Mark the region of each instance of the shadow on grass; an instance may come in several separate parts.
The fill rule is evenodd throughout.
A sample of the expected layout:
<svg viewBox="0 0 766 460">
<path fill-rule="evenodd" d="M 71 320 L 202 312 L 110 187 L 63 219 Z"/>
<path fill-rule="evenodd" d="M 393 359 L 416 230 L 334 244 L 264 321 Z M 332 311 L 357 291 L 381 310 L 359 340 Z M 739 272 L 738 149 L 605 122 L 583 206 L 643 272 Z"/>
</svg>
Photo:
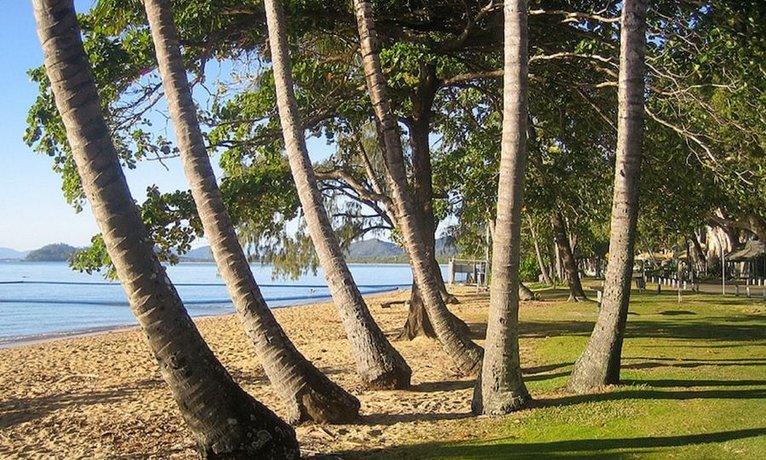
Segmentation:
<svg viewBox="0 0 766 460">
<path fill-rule="evenodd" d="M 358 459 L 363 458 L 385 458 L 408 459 L 431 458 L 492 459 L 523 458 L 594 458 L 599 459 L 630 458 L 660 451 L 664 448 L 679 447 L 696 444 L 718 443 L 766 435 L 766 428 L 747 429 L 686 435 L 661 437 L 622 438 L 606 439 L 585 439 L 528 443 L 514 442 L 514 438 L 494 440 L 488 445 L 465 445 L 425 444 L 367 452 L 353 452 L 339 453 L 334 456 L 314 457 L 315 459 L 328 458 Z"/>
<path fill-rule="evenodd" d="M 570 294 L 570 290 L 567 288 L 552 288 L 550 287 L 533 291 L 537 297 L 536 300 L 541 302 L 560 301 L 568 301 Z M 588 298 L 584 300 L 580 300 L 577 302 L 596 304 L 596 300 L 597 295 L 595 291 L 591 289 L 585 289 L 585 293 Z"/>
<path fill-rule="evenodd" d="M 757 367 L 766 366 L 766 359 L 760 358 L 728 359 L 713 359 L 707 360 L 697 359 L 663 358 L 657 357 L 653 358 L 647 357 L 641 357 L 639 358 L 623 358 L 622 369 L 649 369 L 665 367 L 678 368 L 685 368 L 689 369 L 694 368 L 710 366 L 721 367 Z M 633 363 L 630 361 L 643 361 Z"/>
<path fill-rule="evenodd" d="M 749 342 L 761 342 L 766 344 L 766 335 L 763 331 L 766 327 L 766 322 L 763 318 L 750 324 L 745 324 L 722 317 L 699 319 L 683 319 L 687 316 L 682 316 L 677 320 L 644 320 L 632 318 L 627 322 L 626 338 L 659 338 L 696 339 L 714 342 L 724 341 Z M 593 321 L 521 321 L 520 326 L 520 333 L 522 338 L 537 338 L 567 336 L 589 336 L 593 328 Z M 483 335 L 486 330 L 486 324 L 472 323 L 471 329 Z"/>
<path fill-rule="evenodd" d="M 619 387 L 613 391 L 602 393 L 575 395 L 570 395 L 552 398 L 542 398 L 536 399 L 537 407 L 557 407 L 570 406 L 585 403 L 627 400 L 683 400 L 706 399 L 726 399 L 730 400 L 753 399 L 761 399 L 766 398 L 766 388 L 739 390 L 716 389 L 712 390 L 688 390 L 672 391 L 656 390 L 651 387 L 644 389 L 635 389 L 635 387 Z M 652 382 L 646 382 L 648 386 Z"/>
<path fill-rule="evenodd" d="M 693 380 L 671 379 L 663 379 L 659 380 L 626 380 L 622 383 L 629 385 L 647 385 L 651 387 L 662 388 L 682 388 L 705 387 L 732 387 L 755 386 L 760 386 L 766 388 L 766 380 Z"/>
<path fill-rule="evenodd" d="M 660 315 L 667 316 L 673 316 L 696 315 L 696 313 L 691 311 L 685 310 L 667 310 L 659 312 Z"/>
</svg>

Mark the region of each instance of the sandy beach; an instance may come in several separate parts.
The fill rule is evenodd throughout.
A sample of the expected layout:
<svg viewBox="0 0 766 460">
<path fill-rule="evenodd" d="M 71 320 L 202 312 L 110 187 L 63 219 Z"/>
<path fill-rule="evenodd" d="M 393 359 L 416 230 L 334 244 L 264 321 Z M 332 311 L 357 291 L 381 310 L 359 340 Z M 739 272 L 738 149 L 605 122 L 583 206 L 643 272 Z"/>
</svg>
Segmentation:
<svg viewBox="0 0 766 460">
<path fill-rule="evenodd" d="M 0 458 L 195 458 L 194 443 L 177 410 L 137 329 L 130 329 L 60 340 L 0 350 Z M 351 456 L 412 441 L 460 439 L 470 435 L 472 424 L 462 420 L 458 429 L 455 421 L 468 417 L 472 380 L 460 377 L 436 341 L 425 339 L 392 342 L 413 368 L 412 388 L 406 391 L 372 391 L 362 389 L 355 374 L 353 360 L 334 306 L 323 304 L 275 309 L 275 315 L 300 350 L 334 380 L 360 398 L 363 418 L 356 424 L 328 426 L 306 425 L 296 428 L 304 456 L 352 451 Z M 265 377 L 252 347 L 234 316 L 197 319 L 198 327 L 218 357 L 246 390 L 282 416 L 284 410 Z M 407 291 L 367 297 L 373 314 L 386 334 L 393 337 L 406 319 L 406 308 L 400 304 L 382 309 L 381 302 L 408 298 Z M 455 290 L 462 303 L 450 306 L 451 310 L 472 325 L 475 331 L 482 331 L 486 320 L 487 294 L 476 293 L 475 289 L 462 288 Z"/>
</svg>

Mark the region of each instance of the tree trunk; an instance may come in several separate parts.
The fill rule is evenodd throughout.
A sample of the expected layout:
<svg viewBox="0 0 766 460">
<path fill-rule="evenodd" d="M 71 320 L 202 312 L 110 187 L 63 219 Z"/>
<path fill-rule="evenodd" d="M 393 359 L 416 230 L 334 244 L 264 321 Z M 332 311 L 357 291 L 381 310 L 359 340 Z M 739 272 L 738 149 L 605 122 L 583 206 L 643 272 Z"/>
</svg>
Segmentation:
<svg viewBox="0 0 766 460">
<path fill-rule="evenodd" d="M 304 213 L 308 230 L 355 357 L 358 374 L 367 387 L 383 389 L 406 388 L 410 385 L 411 370 L 400 354 L 394 349 L 374 320 L 351 275 L 323 204 L 312 165 L 307 150 L 301 121 L 294 94 L 284 19 L 281 4 L 276 0 L 266 0 L 265 4 L 277 101 L 283 134 L 291 170 Z"/>
<path fill-rule="evenodd" d="M 528 301 L 535 300 L 536 296 L 534 292 L 525 285 L 519 281 L 519 286 L 518 293 L 519 299 L 523 301 Z"/>
<path fill-rule="evenodd" d="M 435 237 L 436 225 L 433 209 L 433 198 L 431 153 L 429 139 L 433 100 L 439 87 L 434 64 L 423 63 L 420 68 L 419 85 L 411 97 L 412 107 L 412 115 L 408 125 L 412 159 L 411 175 L 413 196 L 416 209 L 421 214 L 415 220 L 419 227 L 442 298 L 446 304 L 456 302 L 456 298 L 448 293 L 436 258 Z M 435 333 L 426 312 L 420 289 L 413 279 L 408 317 L 398 337 L 402 339 L 412 339 L 418 336 L 435 337 Z M 466 334 L 470 334 L 470 330 L 466 323 L 452 313 L 448 312 L 457 326 Z"/>
<path fill-rule="evenodd" d="M 410 258 L 414 276 L 421 290 L 426 309 L 438 339 L 442 345 L 461 371 L 468 374 L 476 374 L 479 370 L 483 350 L 458 330 L 448 314 L 439 290 L 438 284 L 426 251 L 426 247 L 417 224 L 417 211 L 412 200 L 408 184 L 399 130 L 396 118 L 391 109 L 387 94 L 387 86 L 383 74 L 378 53 L 379 45 L 372 15 L 372 8 L 368 1 L 354 0 L 355 11 L 360 37 L 360 44 L 364 69 L 372 105 L 374 109 L 386 167 L 386 177 L 395 206 L 396 220 L 398 224 Z"/>
<path fill-rule="evenodd" d="M 575 364 L 568 386 L 576 392 L 585 392 L 600 386 L 619 383 L 621 352 L 628 311 L 638 208 L 639 176 L 643 137 L 644 91 L 644 61 L 646 42 L 645 36 L 647 0 L 627 0 L 623 3 L 619 83 L 618 136 L 610 240 L 610 258 L 606 275 L 603 300 L 596 325 L 584 351 Z"/>
<path fill-rule="evenodd" d="M 527 0 L 506 0 L 504 4 L 505 37 L 504 48 L 504 94 L 503 126 L 495 232 L 493 243 L 492 265 L 493 271 L 490 287 L 490 300 L 485 353 L 481 377 L 477 382 L 471 408 L 475 414 L 502 415 L 521 408 L 531 399 L 522 377 L 519 354 L 518 310 L 519 306 L 519 273 L 524 179 L 526 163 L 528 68 L 527 33 Z"/>
<path fill-rule="evenodd" d="M 563 274 L 563 270 L 561 260 L 561 253 L 559 247 L 557 243 L 554 236 L 553 249 L 553 256 L 555 260 L 556 278 L 559 283 L 563 281 L 564 277 Z M 555 236 L 555 229 L 554 234 Z"/>
<path fill-rule="evenodd" d="M 152 241 L 142 221 L 125 179 L 101 109 L 96 87 L 84 50 L 72 0 L 35 0 L 34 7 L 39 37 L 43 47 L 46 70 L 83 186 L 104 239 L 105 245 L 150 348 L 159 365 L 161 375 L 169 387 L 181 413 L 196 439 L 201 456 L 205 458 L 299 458 L 299 451 L 294 430 L 267 408 L 246 393 L 236 384 L 205 343 L 186 311 L 178 294 L 155 255 Z"/>
<path fill-rule="evenodd" d="M 219 270 L 231 296 L 241 322 L 253 343 L 266 372 L 274 387 L 286 404 L 291 421 L 346 422 L 358 417 L 359 401 L 330 380 L 310 363 L 294 346 L 277 322 L 259 290 L 245 255 L 239 242 L 219 190 L 199 126 L 179 47 L 171 10 L 167 0 L 144 0 L 170 113 L 175 128 L 184 168 L 199 215 Z"/>
<path fill-rule="evenodd" d="M 527 216 L 530 227 L 531 235 L 533 241 L 536 257 L 541 273 L 544 282 L 547 286 L 551 286 L 553 284 L 543 259 L 538 240 L 535 229 L 534 223 L 531 217 Z"/>
<path fill-rule="evenodd" d="M 551 222 L 553 226 L 556 244 L 562 259 L 567 283 L 569 287 L 570 291 L 569 301 L 576 302 L 587 298 L 583 290 L 575 258 L 572 252 L 569 239 L 567 235 L 567 230 L 565 221 L 560 212 L 554 211 L 551 216 Z"/>
<path fill-rule="evenodd" d="M 411 340 L 419 336 L 431 338 L 436 338 L 436 334 L 430 321 L 417 283 L 413 279 L 412 290 L 408 312 L 408 317 L 397 338 L 401 340 Z M 448 310 L 448 313 L 458 329 L 466 335 L 470 335 L 471 331 L 469 326 L 461 319 Z M 443 298 L 445 303 L 457 303 L 457 299 L 453 296 L 448 294 L 446 298 L 443 293 Z"/>
<path fill-rule="evenodd" d="M 696 232 L 692 232 L 690 239 L 693 245 L 695 257 L 697 261 L 697 267 L 698 271 L 703 272 L 707 272 L 707 260 L 705 254 L 697 237 Z"/>
</svg>

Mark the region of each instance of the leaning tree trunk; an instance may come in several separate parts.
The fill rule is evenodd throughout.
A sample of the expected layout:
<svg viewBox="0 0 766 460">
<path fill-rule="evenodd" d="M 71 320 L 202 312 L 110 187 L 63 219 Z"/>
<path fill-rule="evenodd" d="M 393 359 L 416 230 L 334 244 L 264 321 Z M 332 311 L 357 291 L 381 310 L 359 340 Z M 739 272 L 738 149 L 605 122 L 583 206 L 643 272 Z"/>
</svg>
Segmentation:
<svg viewBox="0 0 766 460">
<path fill-rule="evenodd" d="M 240 319 L 248 335 L 253 342 L 269 379 L 287 406 L 291 421 L 347 422 L 357 417 L 360 404 L 358 400 L 330 380 L 310 363 L 294 346 L 277 322 L 261 294 L 238 239 L 220 193 L 199 126 L 195 108 L 183 63 L 170 5 L 166 0 L 144 0 L 170 113 L 175 128 L 184 168 L 198 212 L 220 273 L 226 284 Z"/>
<path fill-rule="evenodd" d="M 707 259 L 701 245 L 699 240 L 697 237 L 696 232 L 693 231 L 691 234 L 690 239 L 693 245 L 695 257 L 694 257 L 697 263 L 697 270 L 701 272 L 707 272 Z"/>
<path fill-rule="evenodd" d="M 410 258 L 414 276 L 422 292 L 424 303 L 438 339 L 448 354 L 462 372 L 471 374 L 479 371 L 483 350 L 458 330 L 448 314 L 426 252 L 422 236 L 419 232 L 416 220 L 417 212 L 412 201 L 408 184 L 399 129 L 387 96 L 387 86 L 383 74 L 378 53 L 379 45 L 372 15 L 372 9 L 369 1 L 353 0 L 360 38 L 360 45 L 364 70 L 382 144 L 386 168 L 386 176 L 395 206 L 396 221 L 399 226 Z"/>
<path fill-rule="evenodd" d="M 521 282 L 519 282 L 519 286 L 518 293 L 519 299 L 523 301 L 528 301 L 535 300 L 536 296 L 534 292 Z"/>
<path fill-rule="evenodd" d="M 554 285 L 549 274 L 547 267 L 544 262 L 539 244 L 538 238 L 536 232 L 534 223 L 531 217 L 528 215 L 528 221 L 530 226 L 531 236 L 533 241 L 535 252 L 536 257 L 541 273 L 544 283 L 548 286 Z"/>
<path fill-rule="evenodd" d="M 102 234 L 105 245 L 128 297 L 131 307 L 141 326 L 147 342 L 159 364 L 161 375 L 170 388 L 182 414 L 197 441 L 201 456 L 207 458 L 299 458 L 299 450 L 293 429 L 238 386 L 205 343 L 187 313 L 180 298 L 153 251 L 153 243 L 142 221 L 120 166 L 119 160 L 102 113 L 95 83 L 84 50 L 72 0 L 35 0 L 34 7 L 39 36 L 42 43 L 46 70 L 83 186 Z"/>
<path fill-rule="evenodd" d="M 416 220 L 423 239 L 442 298 L 447 303 L 456 303 L 457 299 L 448 293 L 436 258 L 435 237 L 436 224 L 432 206 L 433 196 L 431 155 L 429 139 L 433 102 L 439 86 L 434 64 L 423 63 L 420 67 L 419 83 L 411 98 L 412 114 L 408 124 L 412 159 L 411 166 L 412 194 L 416 212 L 420 213 Z M 402 339 L 412 339 L 418 336 L 437 337 L 428 317 L 422 297 L 420 288 L 413 279 L 407 319 L 398 337 Z M 466 323 L 452 313 L 448 312 L 457 327 L 468 335 L 470 330 Z"/>
<path fill-rule="evenodd" d="M 570 291 L 569 301 L 575 302 L 586 299 L 575 260 L 567 233 L 566 223 L 560 212 L 554 211 L 551 216 L 551 220 L 554 231 L 556 244 L 559 250 L 563 262 L 566 278 Z"/>
<path fill-rule="evenodd" d="M 621 352 L 628 311 L 638 208 L 639 177 L 643 135 L 644 87 L 644 62 L 647 0 L 626 0 L 623 4 L 622 19 L 619 88 L 619 108 L 618 137 L 610 239 L 610 258 L 606 275 L 603 300 L 596 325 L 584 351 L 576 362 L 568 385 L 573 391 L 584 392 L 602 385 L 619 383 Z"/>
<path fill-rule="evenodd" d="M 312 165 L 307 150 L 301 121 L 293 90 L 284 19 L 281 5 L 278 0 L 266 0 L 265 5 L 277 101 L 283 134 L 291 170 L 304 213 L 309 233 L 353 351 L 359 376 L 368 387 L 385 389 L 406 388 L 410 385 L 411 370 L 400 354 L 394 349 L 374 320 L 351 275 L 323 204 Z"/>
<path fill-rule="evenodd" d="M 493 244 L 492 266 L 493 272 L 490 287 L 490 299 L 484 357 L 481 378 L 477 381 L 471 408 L 475 414 L 503 415 L 522 407 L 531 399 L 522 377 L 519 353 L 518 298 L 524 176 L 526 167 L 527 105 L 528 80 L 527 21 L 527 0 L 506 0 L 504 4 L 504 94 L 503 124 L 496 221 Z"/>
</svg>

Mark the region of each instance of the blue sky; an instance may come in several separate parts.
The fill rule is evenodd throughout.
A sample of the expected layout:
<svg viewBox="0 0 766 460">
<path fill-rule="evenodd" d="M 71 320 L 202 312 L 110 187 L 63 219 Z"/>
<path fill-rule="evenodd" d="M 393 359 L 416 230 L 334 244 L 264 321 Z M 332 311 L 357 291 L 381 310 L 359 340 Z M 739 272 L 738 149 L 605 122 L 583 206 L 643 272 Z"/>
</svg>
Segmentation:
<svg viewBox="0 0 766 460">
<path fill-rule="evenodd" d="M 98 230 L 89 208 L 78 214 L 65 202 L 60 189 L 60 178 L 51 169 L 51 161 L 48 157 L 37 154 L 24 144 L 22 138 L 26 125 L 27 111 L 36 96 L 36 88 L 26 74 L 27 70 L 42 64 L 42 52 L 36 35 L 31 0 L 7 0 L 0 3 L 4 11 L 0 15 L 0 54 L 3 58 L 3 65 L 0 71 L 0 84 L 3 107 L 0 111 L 0 154 L 2 158 L 0 169 L 0 246 L 23 250 L 34 249 L 46 244 L 62 242 L 76 246 L 85 246 Z M 125 171 L 134 197 L 141 198 L 147 186 L 157 184 L 161 190 L 186 189 L 185 180 L 178 160 L 166 162 L 169 172 L 157 162 L 142 163 L 136 171 Z M 328 150 L 321 141 L 315 140 L 308 144 L 315 154 L 326 155 Z M 78 11 L 85 11 L 93 4 L 93 0 L 76 0 Z M 218 162 L 215 156 L 212 163 Z"/>
<path fill-rule="evenodd" d="M 0 247 L 9 247 L 20 250 L 34 249 L 48 243 L 62 242 L 78 246 L 86 245 L 97 230 L 94 219 L 88 208 L 78 214 L 63 200 L 59 176 L 51 170 L 51 161 L 48 157 L 34 153 L 22 140 L 26 124 L 27 110 L 36 97 L 36 88 L 26 74 L 27 70 L 42 64 L 42 54 L 35 30 L 31 1 L 7 0 L 3 5 L 3 12 L 0 16 L 0 54 L 3 58 L 3 66 L 0 75 L 3 107 L 0 111 L 0 153 L 2 160 L 0 173 Z M 147 185 L 156 182 L 163 188 L 168 187 L 180 188 L 185 183 L 177 163 L 171 163 L 171 171 L 167 171 L 155 163 L 128 174 L 129 180 L 135 196 L 141 196 Z M 76 3 L 80 10 L 87 9 L 93 2 L 82 0 Z"/>
</svg>

